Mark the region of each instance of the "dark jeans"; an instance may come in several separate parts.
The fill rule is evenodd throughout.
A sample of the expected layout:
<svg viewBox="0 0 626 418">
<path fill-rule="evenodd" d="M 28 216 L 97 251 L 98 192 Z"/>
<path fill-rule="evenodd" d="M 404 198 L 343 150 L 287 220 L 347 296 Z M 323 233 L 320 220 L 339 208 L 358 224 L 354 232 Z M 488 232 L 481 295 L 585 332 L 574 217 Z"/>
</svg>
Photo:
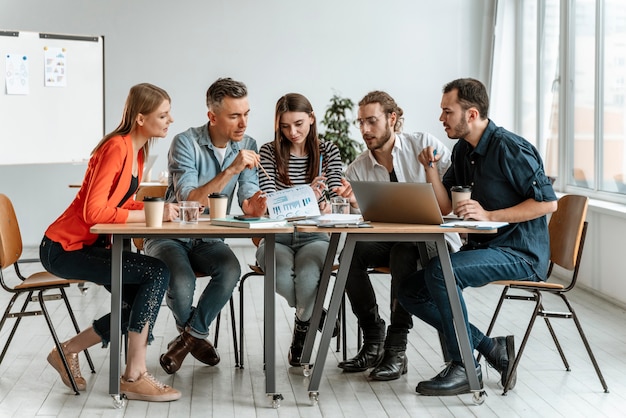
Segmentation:
<svg viewBox="0 0 626 418">
<path fill-rule="evenodd" d="M 385 347 L 393 346 L 399 349 L 405 349 L 407 334 L 413 325 L 411 315 L 397 301 L 398 282 L 418 269 L 419 253 L 416 243 L 392 242 L 357 242 L 347 278 L 346 291 L 354 313 L 358 319 L 359 325 L 363 330 L 364 342 L 381 342 L 386 341 Z M 385 324 L 379 315 L 375 294 L 367 270 L 373 267 L 386 267 L 390 267 L 391 273 L 391 322 L 385 339 Z"/>
<path fill-rule="evenodd" d="M 399 284 L 399 301 L 404 308 L 438 330 L 443 337 L 446 350 L 452 361 L 461 361 L 461 357 L 454 326 L 451 308 L 444 280 L 439 257 L 430 260 L 426 268 L 405 277 Z M 539 277 L 535 274 L 530 263 L 526 260 L 519 256 L 500 248 L 475 249 L 450 254 L 450 256 L 455 276 L 466 328 L 473 348 L 475 349 L 484 337 L 484 334 L 468 321 L 466 307 L 463 296 L 462 290 L 467 287 L 479 287 L 498 280 L 517 280 L 540 281 Z"/>
<path fill-rule="evenodd" d="M 148 343 L 153 340 L 152 332 L 160 307 L 161 303 L 169 282 L 169 271 L 163 262 L 155 258 L 125 250 L 122 257 L 122 332 L 130 331 L 141 333 L 147 323 L 149 324 Z M 74 279 L 85 280 L 102 285 L 110 292 L 111 278 L 111 250 L 100 245 L 86 246 L 79 250 L 67 251 L 59 244 L 44 236 L 40 248 L 40 259 L 45 269 L 54 275 L 67 279 Z M 107 345 L 110 340 L 110 314 L 107 314 L 93 322 L 93 328 L 102 339 L 103 346 Z"/>
</svg>

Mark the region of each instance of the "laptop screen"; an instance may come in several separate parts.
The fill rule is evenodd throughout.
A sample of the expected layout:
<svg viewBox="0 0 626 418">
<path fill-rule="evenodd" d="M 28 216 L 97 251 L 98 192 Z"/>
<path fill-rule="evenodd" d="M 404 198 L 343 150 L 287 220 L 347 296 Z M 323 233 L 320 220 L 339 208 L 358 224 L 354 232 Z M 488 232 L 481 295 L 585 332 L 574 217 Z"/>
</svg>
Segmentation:
<svg viewBox="0 0 626 418">
<path fill-rule="evenodd" d="M 425 183 L 367 182 L 351 181 L 351 185 L 358 204 L 365 221 L 438 225 L 444 222 L 431 183 Z"/>
</svg>

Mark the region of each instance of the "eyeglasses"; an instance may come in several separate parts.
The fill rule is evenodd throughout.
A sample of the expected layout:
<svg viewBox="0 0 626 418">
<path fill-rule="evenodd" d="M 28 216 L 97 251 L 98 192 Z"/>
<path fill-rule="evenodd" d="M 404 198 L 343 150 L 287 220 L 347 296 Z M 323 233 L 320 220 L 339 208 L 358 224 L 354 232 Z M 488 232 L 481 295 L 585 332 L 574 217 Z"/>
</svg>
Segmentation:
<svg viewBox="0 0 626 418">
<path fill-rule="evenodd" d="M 379 119 L 383 116 L 386 116 L 383 114 L 381 114 L 377 116 L 372 116 L 362 119 L 356 119 L 354 122 L 355 126 L 359 128 L 360 129 L 364 127 L 364 125 L 367 125 L 372 126 L 376 125 Z"/>
</svg>

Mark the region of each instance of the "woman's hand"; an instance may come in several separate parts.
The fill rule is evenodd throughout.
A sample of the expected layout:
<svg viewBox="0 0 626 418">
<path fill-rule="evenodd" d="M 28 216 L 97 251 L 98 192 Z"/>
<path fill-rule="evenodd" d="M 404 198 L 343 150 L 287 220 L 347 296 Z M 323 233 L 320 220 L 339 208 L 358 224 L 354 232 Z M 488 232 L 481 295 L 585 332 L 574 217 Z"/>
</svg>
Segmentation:
<svg viewBox="0 0 626 418">
<path fill-rule="evenodd" d="M 165 203 L 164 207 L 163 216 L 163 221 L 171 221 L 175 220 L 179 218 L 179 205 L 176 203 Z"/>
<path fill-rule="evenodd" d="M 314 192 L 315 196 L 318 201 L 323 197 L 326 197 L 328 192 L 327 193 L 328 188 L 325 182 L 328 179 L 324 176 L 318 176 L 313 179 L 310 185 Z"/>
</svg>

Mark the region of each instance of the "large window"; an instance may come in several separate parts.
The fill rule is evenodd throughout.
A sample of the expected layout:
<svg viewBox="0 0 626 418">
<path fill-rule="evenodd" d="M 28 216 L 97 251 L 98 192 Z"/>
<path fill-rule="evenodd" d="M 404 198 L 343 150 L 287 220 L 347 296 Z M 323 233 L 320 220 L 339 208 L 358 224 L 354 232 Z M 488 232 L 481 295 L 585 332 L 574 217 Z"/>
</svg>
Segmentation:
<svg viewBox="0 0 626 418">
<path fill-rule="evenodd" d="M 520 0 L 520 15 L 517 45 L 522 51 L 518 65 L 518 79 L 521 86 L 517 126 L 523 136 L 534 142 L 543 155 L 547 174 L 558 178 L 558 186 L 565 191 L 572 190 L 611 200 L 626 201 L 626 10 L 623 0 Z"/>
</svg>

